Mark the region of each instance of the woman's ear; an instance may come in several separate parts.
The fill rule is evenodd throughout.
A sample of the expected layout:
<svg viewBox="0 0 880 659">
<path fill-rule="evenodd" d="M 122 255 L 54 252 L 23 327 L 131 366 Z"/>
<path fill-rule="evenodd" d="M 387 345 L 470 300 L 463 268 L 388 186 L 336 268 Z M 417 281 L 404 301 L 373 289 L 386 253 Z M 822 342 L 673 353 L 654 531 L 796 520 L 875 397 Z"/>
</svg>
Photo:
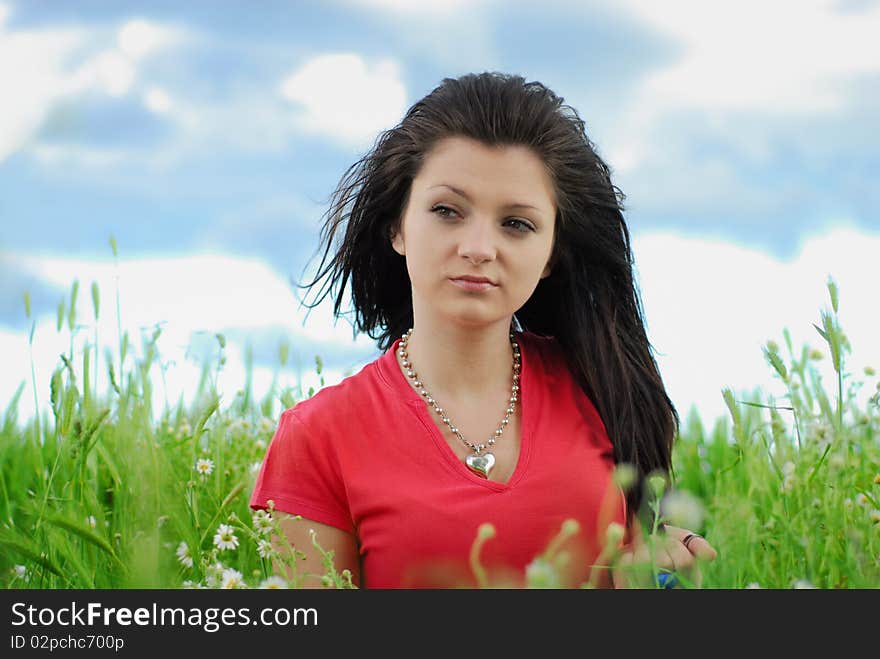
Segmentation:
<svg viewBox="0 0 880 659">
<path fill-rule="evenodd" d="M 555 253 L 553 253 L 545 266 L 544 270 L 543 270 L 540 278 L 543 279 L 550 275 L 554 267 L 556 259 L 555 257 Z"/>
<path fill-rule="evenodd" d="M 402 227 L 400 223 L 398 223 L 397 228 L 393 227 L 391 229 L 391 244 L 393 249 L 402 256 L 405 256 L 405 248 L 402 231 Z"/>
</svg>

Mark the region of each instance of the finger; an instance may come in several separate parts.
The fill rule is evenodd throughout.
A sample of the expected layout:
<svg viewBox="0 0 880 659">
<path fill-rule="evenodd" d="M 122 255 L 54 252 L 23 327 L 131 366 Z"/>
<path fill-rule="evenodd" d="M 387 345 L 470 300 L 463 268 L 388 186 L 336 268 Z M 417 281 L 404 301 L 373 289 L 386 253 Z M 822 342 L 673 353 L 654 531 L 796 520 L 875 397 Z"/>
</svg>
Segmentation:
<svg viewBox="0 0 880 659">
<path fill-rule="evenodd" d="M 696 559 L 694 555 L 679 542 L 671 540 L 666 547 L 666 551 L 675 567 L 673 569 L 683 572 L 689 572 L 696 564 Z"/>
<path fill-rule="evenodd" d="M 702 582 L 702 574 L 698 564 L 696 564 L 690 574 L 690 577 L 694 587 L 698 589 L 701 588 Z"/>
<path fill-rule="evenodd" d="M 701 560 L 710 561 L 714 560 L 717 556 L 717 552 L 707 540 L 700 535 L 686 529 L 669 525 L 665 525 L 667 535 L 677 539 L 680 542 L 685 541 L 689 535 L 692 536 L 688 541 L 687 550 L 697 558 Z"/>
<path fill-rule="evenodd" d="M 615 588 L 646 588 L 651 587 L 652 575 L 650 564 L 643 556 L 643 549 L 625 552 L 619 556 L 612 571 L 613 584 Z"/>
<path fill-rule="evenodd" d="M 701 588 L 702 580 L 702 574 L 698 563 L 694 562 L 688 569 L 680 569 L 676 572 L 681 578 L 682 586 L 686 588 Z"/>
<path fill-rule="evenodd" d="M 695 536 L 688 544 L 688 548 L 693 555 L 700 560 L 711 561 L 717 557 L 717 552 L 707 540 L 700 536 Z"/>
<path fill-rule="evenodd" d="M 671 545 L 663 544 L 659 544 L 654 553 L 654 564 L 656 568 L 663 570 L 667 570 L 671 572 L 675 572 L 680 567 L 677 563 L 676 558 L 676 553 Z"/>
<path fill-rule="evenodd" d="M 698 559 L 679 540 L 669 537 L 667 541 L 666 549 L 675 565 L 675 571 L 681 579 L 682 586 L 688 588 L 701 588 L 702 578 Z"/>
<path fill-rule="evenodd" d="M 671 541 L 664 542 L 656 542 L 646 543 L 638 547 L 631 555 L 631 560 L 629 564 L 639 566 L 649 566 L 653 564 L 656 568 L 660 568 L 672 571 L 676 567 L 667 547 L 667 542 L 671 545 Z"/>
</svg>

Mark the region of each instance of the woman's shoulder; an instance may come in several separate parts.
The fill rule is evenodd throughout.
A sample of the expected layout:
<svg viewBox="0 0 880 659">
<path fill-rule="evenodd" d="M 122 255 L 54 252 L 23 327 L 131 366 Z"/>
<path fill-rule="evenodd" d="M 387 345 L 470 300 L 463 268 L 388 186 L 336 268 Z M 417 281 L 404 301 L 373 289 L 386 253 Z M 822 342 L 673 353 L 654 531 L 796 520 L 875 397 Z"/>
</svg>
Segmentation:
<svg viewBox="0 0 880 659">
<path fill-rule="evenodd" d="M 363 366 L 358 372 L 345 377 L 337 383 L 324 386 L 310 396 L 302 399 L 291 407 L 284 410 L 282 414 L 295 416 L 301 423 L 308 425 L 310 421 L 319 418 L 324 422 L 328 419 L 338 418 L 347 416 L 366 405 L 371 405 L 379 388 L 377 368 L 378 358 Z"/>
</svg>

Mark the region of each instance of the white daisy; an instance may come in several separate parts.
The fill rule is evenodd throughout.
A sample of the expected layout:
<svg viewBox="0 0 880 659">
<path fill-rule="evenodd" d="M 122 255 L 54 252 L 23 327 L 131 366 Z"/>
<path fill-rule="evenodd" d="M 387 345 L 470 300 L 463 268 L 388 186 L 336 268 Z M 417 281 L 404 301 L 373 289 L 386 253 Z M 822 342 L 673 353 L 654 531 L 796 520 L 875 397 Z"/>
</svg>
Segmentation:
<svg viewBox="0 0 880 659">
<path fill-rule="evenodd" d="M 263 558 L 267 559 L 271 557 L 274 551 L 272 546 L 270 542 L 264 539 L 260 539 L 257 545 L 258 554 Z"/>
<path fill-rule="evenodd" d="M 211 474 L 214 468 L 214 464 L 212 460 L 205 458 L 201 458 L 196 461 L 195 467 L 196 471 L 201 475 L 205 477 Z"/>
<path fill-rule="evenodd" d="M 259 586 L 260 589 L 287 589 L 288 585 L 286 581 L 278 576 L 274 575 L 262 581 Z"/>
<path fill-rule="evenodd" d="M 90 516 L 86 518 L 86 522 L 90 528 L 95 529 L 96 527 L 96 519 L 94 516 Z"/>
<path fill-rule="evenodd" d="M 234 434 L 245 432 L 249 428 L 249 424 L 245 419 L 236 418 L 229 424 L 228 429 L 229 433 Z"/>
<path fill-rule="evenodd" d="M 231 550 L 237 548 L 239 541 L 237 537 L 235 536 L 233 527 L 226 524 L 220 524 L 213 538 L 213 542 L 216 547 L 221 550 Z"/>
<path fill-rule="evenodd" d="M 243 580 L 243 575 L 235 569 L 230 568 L 223 571 L 221 579 L 221 589 L 238 589 L 246 587 Z"/>
<path fill-rule="evenodd" d="M 253 515 L 253 525 L 259 534 L 268 534 L 274 529 L 274 521 L 271 514 L 265 510 L 259 509 Z"/>
<path fill-rule="evenodd" d="M 13 568 L 14 573 L 16 578 L 20 579 L 26 582 L 29 581 L 29 574 L 25 565 L 15 565 Z"/>
<path fill-rule="evenodd" d="M 792 586 L 793 589 L 813 589 L 817 588 L 808 580 L 804 579 L 799 579 L 794 582 Z"/>
<path fill-rule="evenodd" d="M 227 569 L 222 563 L 217 562 L 210 565 L 206 568 L 206 583 L 208 588 L 215 588 L 220 587 L 222 575 Z"/>
<path fill-rule="evenodd" d="M 191 568 L 193 567 L 193 558 L 189 549 L 188 545 L 185 541 L 181 541 L 176 550 L 176 554 L 180 563 L 186 567 Z"/>
</svg>

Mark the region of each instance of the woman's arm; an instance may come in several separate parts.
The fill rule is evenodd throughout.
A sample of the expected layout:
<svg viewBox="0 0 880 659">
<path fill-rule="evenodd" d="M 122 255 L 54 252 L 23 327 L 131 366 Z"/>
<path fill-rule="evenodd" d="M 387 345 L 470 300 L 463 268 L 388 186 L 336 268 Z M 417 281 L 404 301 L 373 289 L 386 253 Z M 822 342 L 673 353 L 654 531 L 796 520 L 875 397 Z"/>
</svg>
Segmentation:
<svg viewBox="0 0 880 659">
<path fill-rule="evenodd" d="M 280 517 L 279 524 L 289 544 L 299 553 L 305 554 L 305 558 L 297 561 L 296 574 L 299 579 L 299 588 L 324 589 L 321 577 L 325 574 L 322 555 L 312 542 L 312 530 L 315 534 L 315 540 L 325 552 L 333 551 L 333 561 L 337 572 L 341 574 L 346 568 L 351 572 L 353 585 L 360 587 L 360 559 L 355 536 L 336 527 L 307 519 L 290 517 L 282 513 L 274 513 Z M 282 574 L 290 581 L 293 577 L 292 569 L 286 564 L 276 560 L 273 565 L 274 572 Z M 273 536 L 273 547 L 284 556 L 288 556 L 289 549 L 277 536 Z"/>
</svg>

